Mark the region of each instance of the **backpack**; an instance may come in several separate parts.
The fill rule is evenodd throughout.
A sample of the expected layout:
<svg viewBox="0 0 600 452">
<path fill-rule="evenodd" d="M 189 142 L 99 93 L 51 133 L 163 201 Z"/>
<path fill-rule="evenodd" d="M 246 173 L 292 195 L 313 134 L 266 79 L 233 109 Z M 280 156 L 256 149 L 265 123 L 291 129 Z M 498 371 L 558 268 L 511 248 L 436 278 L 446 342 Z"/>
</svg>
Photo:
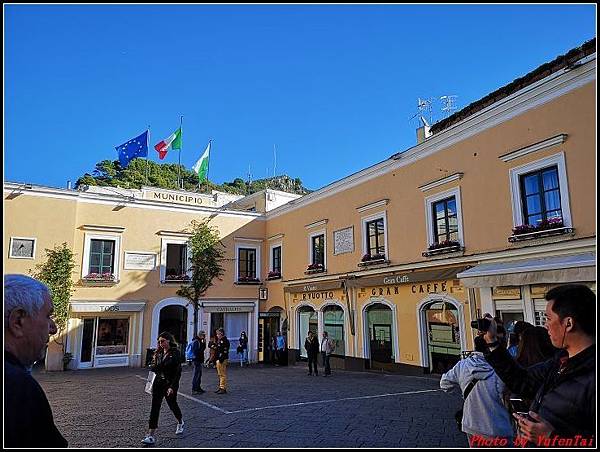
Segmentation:
<svg viewBox="0 0 600 452">
<path fill-rule="evenodd" d="M 189 343 L 188 343 L 185 350 L 185 354 L 186 360 L 191 360 L 195 359 L 195 352 L 193 348 L 193 345 L 194 341 L 193 341 Z"/>
<path fill-rule="evenodd" d="M 455 412 L 454 416 L 457 427 L 460 432 L 462 432 L 462 426 L 463 408 L 462 408 Z M 464 391 L 463 396 L 463 404 L 464 406 L 464 402 L 475 385 L 479 380 L 475 379 L 473 379 L 467 386 Z"/>
</svg>

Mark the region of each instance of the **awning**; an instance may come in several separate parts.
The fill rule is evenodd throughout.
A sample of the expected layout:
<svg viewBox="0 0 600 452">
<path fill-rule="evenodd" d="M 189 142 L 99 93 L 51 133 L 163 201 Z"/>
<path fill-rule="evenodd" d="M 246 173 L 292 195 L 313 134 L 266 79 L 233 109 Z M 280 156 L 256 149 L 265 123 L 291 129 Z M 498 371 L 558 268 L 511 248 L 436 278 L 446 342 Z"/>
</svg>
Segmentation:
<svg viewBox="0 0 600 452">
<path fill-rule="evenodd" d="M 592 282 L 596 280 L 596 253 L 583 253 L 572 255 L 525 259 L 516 261 L 481 264 L 462 272 L 457 275 L 465 287 L 483 287 L 516 286 L 535 284 L 583 282 Z"/>
<path fill-rule="evenodd" d="M 461 272 L 467 268 L 466 266 L 448 268 L 425 271 L 415 271 L 381 275 L 370 277 L 361 277 L 347 280 L 347 287 L 367 287 L 393 285 L 406 284 L 429 281 L 439 281 L 443 280 L 456 279 L 457 273 Z"/>
</svg>

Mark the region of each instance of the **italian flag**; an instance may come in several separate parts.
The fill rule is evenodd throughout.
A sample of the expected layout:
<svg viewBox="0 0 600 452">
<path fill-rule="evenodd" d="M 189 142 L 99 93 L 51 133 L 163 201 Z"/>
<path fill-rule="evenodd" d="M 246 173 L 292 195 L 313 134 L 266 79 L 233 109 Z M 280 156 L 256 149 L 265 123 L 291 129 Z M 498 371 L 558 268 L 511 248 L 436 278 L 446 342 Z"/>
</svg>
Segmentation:
<svg viewBox="0 0 600 452">
<path fill-rule="evenodd" d="M 199 183 L 201 183 L 207 179 L 208 168 L 209 160 L 209 156 L 211 144 L 210 140 L 203 154 L 195 164 L 192 169 L 198 174 L 199 179 Z"/>
<path fill-rule="evenodd" d="M 167 138 L 163 140 L 154 146 L 156 151 L 159 153 L 159 159 L 164 159 L 170 146 L 173 149 L 181 149 L 182 139 L 182 132 L 181 127 Z"/>
</svg>

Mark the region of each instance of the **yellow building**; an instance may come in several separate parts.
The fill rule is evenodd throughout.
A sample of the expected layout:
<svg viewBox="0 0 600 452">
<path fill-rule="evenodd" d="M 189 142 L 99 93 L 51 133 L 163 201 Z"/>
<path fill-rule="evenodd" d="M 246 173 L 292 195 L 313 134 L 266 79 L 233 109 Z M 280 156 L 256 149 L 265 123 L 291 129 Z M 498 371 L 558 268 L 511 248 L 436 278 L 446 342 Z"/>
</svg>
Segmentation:
<svg viewBox="0 0 600 452">
<path fill-rule="evenodd" d="M 471 320 L 488 311 L 508 320 L 520 319 L 542 325 L 545 293 L 554 283 L 585 282 L 595 291 L 596 232 L 595 227 L 595 106 L 596 56 L 594 39 L 430 127 L 418 130 L 418 145 L 303 197 L 268 190 L 241 199 L 217 193 L 213 196 L 148 188 L 139 191 L 95 188 L 79 191 L 5 183 L 5 272 L 26 273 L 40 258 L 43 249 L 66 241 L 77 254 L 77 288 L 72 301 L 67 350 L 74 354 L 73 368 L 109 365 L 141 366 L 160 329 L 171 330 L 183 344 L 192 336 L 192 309 L 174 293 L 185 270 L 186 234 L 182 232 L 192 219 L 211 217 L 221 233 L 230 260 L 224 278 L 207 292 L 200 314 L 200 328 L 209 331 L 223 325 L 231 340 L 243 329 L 248 333 L 251 361 L 269 361 L 272 336 L 280 329 L 286 338 L 290 364 L 303 358 L 306 331 L 326 332 L 337 341 L 333 365 L 349 369 L 383 369 L 408 373 L 441 372 L 458 360 L 462 351 L 472 349 Z M 102 273 L 106 265 L 115 281 L 90 280 L 90 273 Z"/>
</svg>

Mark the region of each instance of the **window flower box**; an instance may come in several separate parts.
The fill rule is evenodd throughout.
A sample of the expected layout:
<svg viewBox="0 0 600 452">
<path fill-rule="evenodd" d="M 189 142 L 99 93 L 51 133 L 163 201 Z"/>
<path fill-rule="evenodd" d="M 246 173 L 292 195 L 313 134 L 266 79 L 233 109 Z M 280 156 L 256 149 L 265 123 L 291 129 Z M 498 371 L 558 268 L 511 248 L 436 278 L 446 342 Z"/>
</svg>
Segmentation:
<svg viewBox="0 0 600 452">
<path fill-rule="evenodd" d="M 180 283 L 178 284 L 187 283 L 191 281 L 191 280 L 190 276 L 186 274 L 181 274 L 183 275 L 170 275 L 166 276 L 164 281 L 161 282 L 166 284 L 173 283 Z"/>
<path fill-rule="evenodd" d="M 118 283 L 114 274 L 110 273 L 90 273 L 82 278 L 81 282 L 87 286 L 110 286 L 114 285 Z"/>
<path fill-rule="evenodd" d="M 270 271 L 267 277 L 267 280 L 272 280 L 279 279 L 283 276 L 281 276 L 281 272 L 277 271 Z"/>
<path fill-rule="evenodd" d="M 362 258 L 360 263 L 358 263 L 358 267 L 364 267 L 381 264 L 388 264 L 390 261 L 386 259 L 385 254 L 377 254 L 373 255 L 369 254 L 365 254 Z"/>
<path fill-rule="evenodd" d="M 307 269 L 304 273 L 308 275 L 311 274 L 324 272 L 325 270 L 323 264 L 312 264 L 308 266 Z"/>
<path fill-rule="evenodd" d="M 559 217 L 543 220 L 537 225 L 532 225 L 526 224 L 517 226 L 512 230 L 513 235 L 508 238 L 508 242 L 514 242 L 533 239 L 550 236 L 571 233 L 575 230 L 569 227 L 565 227 L 563 219 Z"/>
<path fill-rule="evenodd" d="M 261 281 L 257 278 L 255 278 L 245 276 L 239 277 L 235 284 L 242 285 L 256 285 L 261 284 Z"/>
<path fill-rule="evenodd" d="M 432 244 L 428 247 L 428 250 L 422 253 L 422 257 L 427 257 L 444 254 L 464 251 L 464 247 L 460 243 L 456 241 L 446 241 Z"/>
</svg>

